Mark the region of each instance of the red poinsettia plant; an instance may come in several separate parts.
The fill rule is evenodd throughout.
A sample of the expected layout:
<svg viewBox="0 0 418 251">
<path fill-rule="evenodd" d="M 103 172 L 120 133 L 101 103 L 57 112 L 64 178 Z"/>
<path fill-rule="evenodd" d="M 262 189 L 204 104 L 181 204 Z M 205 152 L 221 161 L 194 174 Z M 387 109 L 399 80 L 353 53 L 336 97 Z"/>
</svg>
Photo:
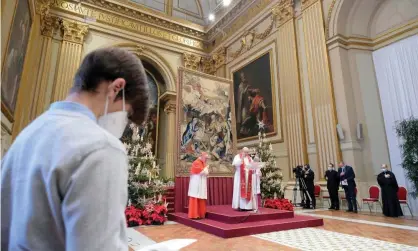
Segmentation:
<svg viewBox="0 0 418 251">
<path fill-rule="evenodd" d="M 150 201 L 143 209 L 137 208 L 133 206 L 128 206 L 125 211 L 126 220 L 128 227 L 133 227 L 141 225 L 163 225 L 166 220 L 167 209 L 166 205 L 161 203 L 157 203 Z"/>
<path fill-rule="evenodd" d="M 293 211 L 293 207 L 292 203 L 287 199 L 282 198 L 278 199 L 266 199 L 264 205 L 265 208 L 270 208 L 282 210 Z"/>
</svg>

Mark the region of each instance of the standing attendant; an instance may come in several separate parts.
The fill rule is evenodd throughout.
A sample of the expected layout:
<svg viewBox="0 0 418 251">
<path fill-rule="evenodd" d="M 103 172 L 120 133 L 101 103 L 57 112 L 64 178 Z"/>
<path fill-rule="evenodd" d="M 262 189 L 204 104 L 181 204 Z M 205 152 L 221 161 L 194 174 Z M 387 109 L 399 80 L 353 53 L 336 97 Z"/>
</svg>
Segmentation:
<svg viewBox="0 0 418 251">
<path fill-rule="evenodd" d="M 189 197 L 189 206 L 188 217 L 192 219 L 201 219 L 205 218 L 206 211 L 207 189 L 207 176 L 209 173 L 208 166 L 206 166 L 206 161 L 208 157 L 207 153 L 203 152 L 200 157 L 193 162 L 191 167 L 190 174 L 190 179 L 188 195 Z"/>
<path fill-rule="evenodd" d="M 351 166 L 347 166 L 344 162 L 340 161 L 339 166 L 338 172 L 340 177 L 341 185 L 343 188 L 345 192 L 346 200 L 347 200 L 348 208 L 347 212 L 352 212 L 357 213 L 357 205 L 355 189 L 356 187 L 355 178 L 355 174 L 353 169 Z"/>
<path fill-rule="evenodd" d="M 403 216 L 402 210 L 399 201 L 397 194 L 399 187 L 395 176 L 393 172 L 389 171 L 386 164 L 382 164 L 382 171 L 377 177 L 377 181 L 381 188 L 382 201 L 383 207 L 383 215 L 390 217 L 394 217 Z"/>
<path fill-rule="evenodd" d="M 338 192 L 340 180 L 339 174 L 338 173 L 335 169 L 334 164 L 330 163 L 329 164 L 328 169 L 325 173 L 325 178 L 327 181 L 327 187 L 331 202 L 331 207 L 328 209 L 332 209 L 339 210 L 339 203 Z"/>
<path fill-rule="evenodd" d="M 315 209 L 316 207 L 316 200 L 314 192 L 314 173 L 311 169 L 309 164 L 306 164 L 304 167 L 304 178 L 303 176 L 306 186 L 306 193 L 307 193 L 305 197 L 306 201 L 305 208 L 307 209 L 311 208 L 310 205 L 312 199 L 312 208 Z"/>
<path fill-rule="evenodd" d="M 252 179 L 253 183 L 252 185 L 254 190 L 253 194 L 256 195 L 257 203 L 258 208 L 262 206 L 261 195 L 261 178 L 262 172 L 261 174 L 261 169 L 264 165 L 264 163 L 260 162 L 260 160 L 258 156 L 255 156 L 252 165 L 255 168 L 257 168 L 256 171 L 253 171 L 253 175 Z"/>
<path fill-rule="evenodd" d="M 148 114 L 149 93 L 146 75 L 141 61 L 133 54 L 125 50 L 117 48 L 106 48 L 90 52 L 83 60 L 73 80 L 73 86 L 65 101 L 56 102 L 43 114 L 26 127 L 17 137 L 2 161 L 1 178 L 1 251 L 30 250 L 54 251 L 61 250 L 87 250 L 91 251 L 108 250 L 128 250 L 128 244 L 124 211 L 127 203 L 128 160 L 125 148 L 119 139 L 122 135 L 129 119 L 140 126 Z"/>
</svg>

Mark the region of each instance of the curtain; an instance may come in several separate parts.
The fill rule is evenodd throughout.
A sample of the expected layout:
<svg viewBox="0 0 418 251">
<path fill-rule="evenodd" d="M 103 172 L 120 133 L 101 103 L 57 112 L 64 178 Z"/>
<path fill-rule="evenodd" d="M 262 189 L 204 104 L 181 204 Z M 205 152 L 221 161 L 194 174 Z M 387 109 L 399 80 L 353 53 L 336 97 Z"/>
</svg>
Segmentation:
<svg viewBox="0 0 418 251">
<path fill-rule="evenodd" d="M 233 182 L 233 177 L 208 177 L 208 194 L 207 205 L 228 205 L 232 204 Z M 188 195 L 189 177 L 176 177 L 175 182 L 175 212 L 184 212 L 184 208 L 188 207 Z"/>
<path fill-rule="evenodd" d="M 400 142 L 395 131 L 396 122 L 412 117 L 418 118 L 418 34 L 380 49 L 373 53 L 373 58 L 380 96 L 389 151 L 392 170 L 396 176 L 399 184 L 406 187 L 410 192 L 412 185 L 406 177 L 404 171 L 401 166 L 402 160 L 401 151 L 399 147 Z M 409 203 L 416 216 L 418 209 L 418 201 L 409 196 Z M 408 211 L 404 209 L 404 214 Z"/>
</svg>

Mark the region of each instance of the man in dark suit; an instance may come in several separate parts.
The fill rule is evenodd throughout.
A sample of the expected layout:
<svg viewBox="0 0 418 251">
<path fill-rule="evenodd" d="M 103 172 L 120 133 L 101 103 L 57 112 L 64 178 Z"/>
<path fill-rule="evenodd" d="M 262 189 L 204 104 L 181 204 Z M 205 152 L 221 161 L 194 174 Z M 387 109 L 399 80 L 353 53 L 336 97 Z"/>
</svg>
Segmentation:
<svg viewBox="0 0 418 251">
<path fill-rule="evenodd" d="M 325 173 L 325 178 L 327 181 L 327 187 L 329 194 L 329 195 L 331 202 L 331 207 L 328 209 L 332 209 L 339 210 L 339 204 L 338 191 L 340 183 L 340 178 L 339 174 L 335 169 L 334 164 L 330 163 L 329 164 L 328 169 Z"/>
<path fill-rule="evenodd" d="M 316 201 L 314 193 L 314 173 L 311 169 L 309 165 L 310 164 L 308 164 L 304 166 L 304 174 L 303 178 L 305 182 L 306 186 L 306 193 L 307 193 L 305 197 L 306 201 L 305 208 L 309 209 L 311 200 L 312 200 L 312 208 L 315 209 L 316 205 Z"/>
<path fill-rule="evenodd" d="M 357 204 L 355 190 L 356 186 L 355 179 L 355 174 L 353 169 L 351 166 L 347 166 L 342 160 L 339 164 L 339 167 L 338 171 L 341 183 L 341 185 L 343 188 L 345 192 L 345 196 L 347 201 L 348 207 L 347 213 L 348 212 L 352 212 L 357 213 Z"/>
</svg>

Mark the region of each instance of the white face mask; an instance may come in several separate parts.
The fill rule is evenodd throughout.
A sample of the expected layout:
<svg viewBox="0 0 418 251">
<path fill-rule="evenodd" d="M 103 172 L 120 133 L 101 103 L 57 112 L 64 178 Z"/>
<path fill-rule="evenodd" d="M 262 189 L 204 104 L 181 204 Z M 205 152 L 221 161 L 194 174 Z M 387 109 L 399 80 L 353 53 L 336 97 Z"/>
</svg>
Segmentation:
<svg viewBox="0 0 418 251">
<path fill-rule="evenodd" d="M 333 167 L 328 167 L 328 171 L 329 169 L 330 171 L 334 169 Z"/>
<path fill-rule="evenodd" d="M 123 110 L 117 112 L 107 113 L 109 100 L 108 97 L 106 100 L 104 116 L 99 117 L 98 122 L 99 125 L 113 135 L 118 138 L 118 139 L 122 137 L 124 131 L 128 123 L 128 114 L 125 108 L 125 100 L 124 89 L 122 89 L 123 97 Z"/>
<path fill-rule="evenodd" d="M 383 171 L 381 172 L 386 172 L 388 170 L 385 168 L 380 169 Z"/>
</svg>

